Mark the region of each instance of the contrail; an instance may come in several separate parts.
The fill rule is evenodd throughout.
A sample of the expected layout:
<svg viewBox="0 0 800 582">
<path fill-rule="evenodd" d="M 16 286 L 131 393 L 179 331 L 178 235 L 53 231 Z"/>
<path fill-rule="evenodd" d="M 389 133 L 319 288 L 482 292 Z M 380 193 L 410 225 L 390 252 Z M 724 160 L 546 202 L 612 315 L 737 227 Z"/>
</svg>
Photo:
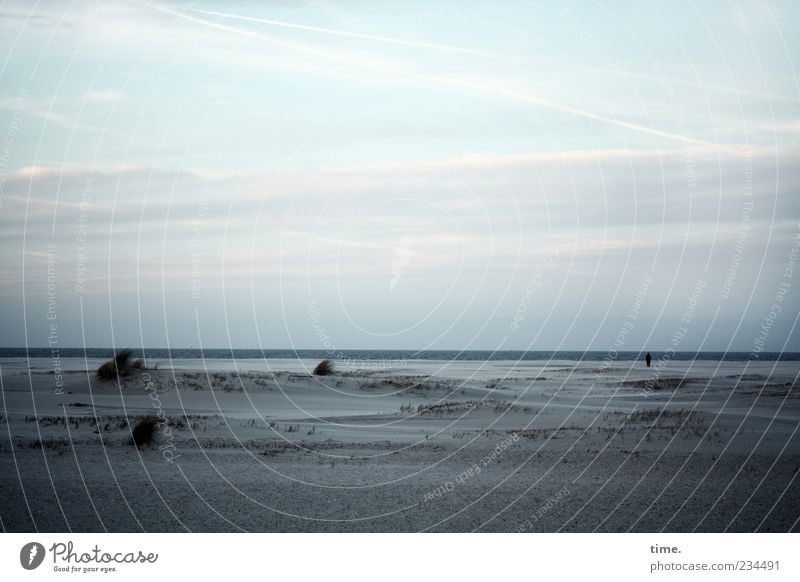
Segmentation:
<svg viewBox="0 0 800 582">
<path fill-rule="evenodd" d="M 291 49 L 306 52 L 324 57 L 330 57 L 324 53 L 301 45 L 288 42 L 280 41 L 263 36 L 250 31 L 224 25 L 200 18 L 194 17 L 187 14 L 183 11 L 174 9 L 166 6 L 152 5 L 153 8 L 159 11 L 168 13 L 183 19 L 217 29 L 255 38 L 265 42 Z"/>
<path fill-rule="evenodd" d="M 279 20 L 265 19 L 201 9 L 185 9 L 189 11 L 225 18 L 235 19 L 293 29 L 315 32 L 349 38 L 374 41 L 383 43 L 422 49 L 431 49 L 455 53 L 490 56 L 490 53 L 473 49 L 457 47 L 446 45 L 401 39 L 391 37 L 346 31 L 322 27 L 287 22 Z"/>
<path fill-rule="evenodd" d="M 633 130 L 681 142 L 714 147 L 718 144 L 693 138 L 686 135 L 682 135 L 613 118 L 600 115 L 593 112 L 569 106 L 523 92 L 503 88 L 496 85 L 491 85 L 432 76 L 420 76 L 422 78 L 441 83 L 470 88 L 496 94 L 523 101 L 533 103 L 542 107 Z"/>
<path fill-rule="evenodd" d="M 737 94 L 750 95 L 763 98 L 796 102 L 800 100 L 797 96 L 793 96 L 777 93 L 771 93 L 732 86 L 697 81 L 670 77 L 669 79 L 670 83 L 699 89 L 704 92 L 708 90 L 730 94 Z M 598 67 L 586 67 L 585 70 L 606 75 L 612 75 L 622 77 L 623 79 L 634 78 L 652 82 L 658 82 L 659 78 L 655 75 Z"/>
<path fill-rule="evenodd" d="M 593 112 L 566 105 L 530 94 L 493 85 L 428 75 L 410 74 L 412 78 L 454 87 L 465 88 L 503 96 L 538 105 L 545 108 L 660 137 L 685 143 L 716 147 L 717 144 L 666 131 L 600 115 Z M 189 15 L 183 11 L 156 5 L 157 10 L 169 13 L 184 19 L 218 29 L 258 39 L 273 44 L 325 58 L 343 60 L 322 50 L 316 50 L 303 45 L 277 40 L 249 31 L 220 24 Z M 196 10 L 199 12 L 229 16 L 222 13 L 202 10 Z M 303 25 L 290 25 L 294 28 L 317 28 Z M 417 47 L 432 48 L 424 43 L 414 43 Z M 251 20 L 262 20 L 249 17 L 236 17 Z M 432 45 L 440 48 L 445 45 Z M 371 35 L 359 35 L 363 38 Z M 357 33 L 341 33 L 347 35 Z M 403 43 L 412 41 L 397 41 Z M 384 38 L 376 37 L 372 40 Z"/>
<path fill-rule="evenodd" d="M 279 27 L 316 32 L 343 37 L 366 40 L 424 49 L 431 49 L 455 53 L 479 55 L 491 57 L 502 56 L 493 53 L 472 49 L 419 41 L 413 41 L 391 37 L 346 31 L 342 30 L 288 22 L 280 20 L 266 19 L 202 9 L 188 8 L 180 10 L 184 12 L 194 12 L 226 18 L 254 22 Z M 728 92 L 736 92 L 763 97 L 770 97 L 793 101 L 797 101 L 797 97 L 762 92 L 705 83 L 697 83 L 692 81 L 672 80 L 673 83 Z M 590 70 L 627 77 L 637 77 L 653 81 L 653 76 L 643 74 L 631 73 L 595 67 L 589 67 Z M 176 9 L 169 12 L 178 13 Z"/>
</svg>

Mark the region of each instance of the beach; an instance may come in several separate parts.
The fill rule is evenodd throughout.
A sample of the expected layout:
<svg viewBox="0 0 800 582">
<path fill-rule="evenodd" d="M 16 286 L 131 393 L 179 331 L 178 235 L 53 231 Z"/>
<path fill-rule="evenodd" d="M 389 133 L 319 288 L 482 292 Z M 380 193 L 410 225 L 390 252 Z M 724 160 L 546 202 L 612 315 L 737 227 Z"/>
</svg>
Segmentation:
<svg viewBox="0 0 800 582">
<path fill-rule="evenodd" d="M 333 375 L 313 376 L 316 359 L 175 360 L 130 371 L 116 380 L 100 380 L 94 374 L 102 359 L 64 358 L 56 371 L 46 358 L 2 358 L 2 417 L 0 421 L 0 514 L 4 531 L 215 532 L 242 531 L 277 532 L 781 532 L 800 531 L 800 396 L 797 361 L 656 360 L 652 369 L 639 360 L 614 361 L 416 360 L 335 363 Z M 155 442 L 138 448 L 131 443 L 131 427 L 145 415 L 160 419 Z"/>
</svg>

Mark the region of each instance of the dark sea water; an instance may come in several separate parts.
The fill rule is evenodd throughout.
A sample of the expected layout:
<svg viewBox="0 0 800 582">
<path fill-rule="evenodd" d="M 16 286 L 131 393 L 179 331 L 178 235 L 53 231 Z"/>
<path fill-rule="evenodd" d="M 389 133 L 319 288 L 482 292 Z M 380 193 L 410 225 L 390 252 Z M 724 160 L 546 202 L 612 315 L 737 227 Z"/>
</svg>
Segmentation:
<svg viewBox="0 0 800 582">
<path fill-rule="evenodd" d="M 615 352 L 599 351 L 486 351 L 428 350 L 423 351 L 403 350 L 343 350 L 332 353 L 322 350 L 252 349 L 186 349 L 146 348 L 133 351 L 134 357 L 141 357 L 165 359 L 323 359 L 350 360 L 354 361 L 379 360 L 490 361 L 494 360 L 535 361 L 563 360 L 580 361 L 599 361 L 609 358 L 619 361 L 638 360 L 644 358 L 644 352 L 628 351 Z M 0 358 L 51 358 L 55 356 L 62 358 L 111 358 L 115 350 L 109 348 L 58 348 L 55 352 L 50 348 L 0 348 Z M 800 352 L 761 352 L 756 359 L 748 352 L 724 352 L 702 351 L 698 352 L 669 352 L 669 360 L 686 361 L 694 360 L 735 361 L 744 361 L 755 359 L 762 361 L 800 361 Z M 654 360 L 665 356 L 666 352 L 650 351 Z"/>
</svg>

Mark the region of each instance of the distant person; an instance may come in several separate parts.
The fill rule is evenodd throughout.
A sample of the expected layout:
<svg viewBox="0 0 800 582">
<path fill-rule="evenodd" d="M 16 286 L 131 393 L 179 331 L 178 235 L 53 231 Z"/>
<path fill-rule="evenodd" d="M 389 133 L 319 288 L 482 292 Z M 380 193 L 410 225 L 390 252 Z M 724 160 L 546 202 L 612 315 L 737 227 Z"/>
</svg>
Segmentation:
<svg viewBox="0 0 800 582">
<path fill-rule="evenodd" d="M 650 353 L 648 352 L 645 357 L 646 365 L 649 368 L 651 366 L 651 362 L 652 358 Z"/>
</svg>

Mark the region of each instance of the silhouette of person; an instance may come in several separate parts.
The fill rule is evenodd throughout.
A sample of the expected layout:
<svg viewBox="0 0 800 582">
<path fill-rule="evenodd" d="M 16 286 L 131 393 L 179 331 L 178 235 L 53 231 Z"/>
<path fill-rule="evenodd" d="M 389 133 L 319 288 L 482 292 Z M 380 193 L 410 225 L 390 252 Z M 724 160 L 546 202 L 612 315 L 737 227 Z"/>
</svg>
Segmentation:
<svg viewBox="0 0 800 582">
<path fill-rule="evenodd" d="M 650 353 L 648 352 L 645 357 L 646 365 L 649 368 L 651 365 L 651 360 L 652 358 Z"/>
</svg>

